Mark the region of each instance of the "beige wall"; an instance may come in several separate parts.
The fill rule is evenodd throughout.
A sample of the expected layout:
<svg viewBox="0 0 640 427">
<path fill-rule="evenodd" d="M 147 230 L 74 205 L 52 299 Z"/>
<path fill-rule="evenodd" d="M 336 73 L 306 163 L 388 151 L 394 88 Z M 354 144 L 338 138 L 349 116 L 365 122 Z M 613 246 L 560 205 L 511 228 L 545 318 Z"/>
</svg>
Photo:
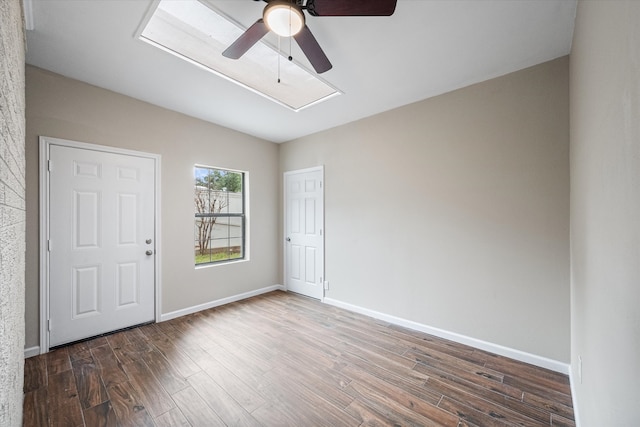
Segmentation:
<svg viewBox="0 0 640 427">
<path fill-rule="evenodd" d="M 571 172 L 572 336 L 571 355 L 574 383 L 574 399 L 582 426 L 640 426 L 640 213 L 640 1 L 624 1 L 581 1 L 578 6 L 570 67 L 571 107 Z M 582 358 L 582 381 L 579 372 L 579 358 Z"/>
<path fill-rule="evenodd" d="M 278 145 L 170 111 L 127 97 L 33 67 L 26 67 L 27 124 L 26 145 L 27 170 L 27 257 L 30 261 L 26 274 L 26 347 L 39 345 L 38 328 L 38 136 L 41 135 L 161 154 L 161 181 L 162 203 L 161 209 L 162 265 L 162 314 L 277 284 L 280 258 L 275 249 L 278 236 Z M 194 245 L 193 168 L 195 163 L 248 171 L 250 198 L 250 261 L 198 269 L 194 269 L 193 250 Z"/>
<path fill-rule="evenodd" d="M 559 361 L 569 363 L 569 204 L 568 61 L 566 57 L 281 145 L 280 150 L 280 172 L 320 165 L 325 165 L 325 194 L 326 278 L 331 284 L 326 296 L 335 300 Z"/>
<path fill-rule="evenodd" d="M 0 362 L 0 426 L 22 426 L 23 379 L 24 371 L 23 349 L 24 345 L 25 235 L 25 116 L 25 73 L 24 69 L 25 47 L 21 2 L 17 0 L 2 0 L 0 4 Z"/>
</svg>

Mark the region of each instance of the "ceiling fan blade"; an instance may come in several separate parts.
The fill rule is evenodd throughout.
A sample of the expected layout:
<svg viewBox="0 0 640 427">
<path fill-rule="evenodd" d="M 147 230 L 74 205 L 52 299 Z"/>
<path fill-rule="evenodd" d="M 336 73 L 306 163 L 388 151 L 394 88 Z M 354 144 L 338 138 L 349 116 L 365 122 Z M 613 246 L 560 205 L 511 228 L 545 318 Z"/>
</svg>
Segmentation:
<svg viewBox="0 0 640 427">
<path fill-rule="evenodd" d="M 260 19 L 252 25 L 233 43 L 221 54 L 224 56 L 231 59 L 238 59 L 243 55 L 265 35 L 266 35 L 269 30 L 263 20 L 264 19 Z"/>
<path fill-rule="evenodd" d="M 327 71 L 331 69 L 332 65 L 309 28 L 305 25 L 300 32 L 293 36 L 296 41 L 315 70 L 319 74 Z"/>
<path fill-rule="evenodd" d="M 306 8 L 310 14 L 316 16 L 391 16 L 395 11 L 397 0 L 363 0 L 359 1 L 353 0 L 308 0 Z"/>
</svg>

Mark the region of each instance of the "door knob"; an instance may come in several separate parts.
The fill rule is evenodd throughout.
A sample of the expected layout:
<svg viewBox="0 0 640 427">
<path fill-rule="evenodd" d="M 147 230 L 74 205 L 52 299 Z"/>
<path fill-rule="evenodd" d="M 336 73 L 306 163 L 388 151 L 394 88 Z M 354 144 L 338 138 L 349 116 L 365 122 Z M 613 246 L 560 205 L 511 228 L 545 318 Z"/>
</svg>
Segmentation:
<svg viewBox="0 0 640 427">
<path fill-rule="evenodd" d="M 286 240 L 288 242 L 292 241 L 291 240 L 290 237 L 287 237 Z"/>
<path fill-rule="evenodd" d="M 153 251 L 152 250 L 148 250 L 144 253 L 149 256 L 153 254 Z"/>
<path fill-rule="evenodd" d="M 151 244 L 152 243 L 152 239 L 147 239 L 146 242 L 146 244 Z"/>
</svg>

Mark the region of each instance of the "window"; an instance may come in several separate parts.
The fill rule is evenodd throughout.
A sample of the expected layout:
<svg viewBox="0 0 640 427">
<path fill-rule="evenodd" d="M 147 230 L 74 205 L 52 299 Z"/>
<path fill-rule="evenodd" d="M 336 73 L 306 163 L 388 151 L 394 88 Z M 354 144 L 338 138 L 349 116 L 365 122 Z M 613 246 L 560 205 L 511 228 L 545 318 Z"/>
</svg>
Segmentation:
<svg viewBox="0 0 640 427">
<path fill-rule="evenodd" d="M 209 264 L 245 258 L 245 228 L 244 173 L 240 172 L 201 166 L 195 166 L 194 171 L 195 178 L 194 195 L 195 217 L 195 265 Z"/>
</svg>

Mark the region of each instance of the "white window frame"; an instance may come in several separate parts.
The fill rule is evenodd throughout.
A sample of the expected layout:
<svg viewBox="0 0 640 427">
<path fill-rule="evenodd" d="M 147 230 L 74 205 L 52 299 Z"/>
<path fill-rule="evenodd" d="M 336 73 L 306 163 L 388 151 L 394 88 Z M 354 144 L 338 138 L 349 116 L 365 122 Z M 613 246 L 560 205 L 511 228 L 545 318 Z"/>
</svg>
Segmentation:
<svg viewBox="0 0 640 427">
<path fill-rule="evenodd" d="M 198 263 L 194 263 L 196 269 L 247 261 L 249 260 L 249 175 L 247 171 L 223 167 L 200 164 L 194 164 L 194 185 L 196 180 L 195 173 L 196 169 L 206 169 L 241 174 L 242 184 L 242 214 L 212 214 L 211 216 L 225 218 L 242 217 L 241 257 Z M 195 220 L 199 215 L 194 212 L 194 242 L 197 242 L 195 231 Z"/>
</svg>

